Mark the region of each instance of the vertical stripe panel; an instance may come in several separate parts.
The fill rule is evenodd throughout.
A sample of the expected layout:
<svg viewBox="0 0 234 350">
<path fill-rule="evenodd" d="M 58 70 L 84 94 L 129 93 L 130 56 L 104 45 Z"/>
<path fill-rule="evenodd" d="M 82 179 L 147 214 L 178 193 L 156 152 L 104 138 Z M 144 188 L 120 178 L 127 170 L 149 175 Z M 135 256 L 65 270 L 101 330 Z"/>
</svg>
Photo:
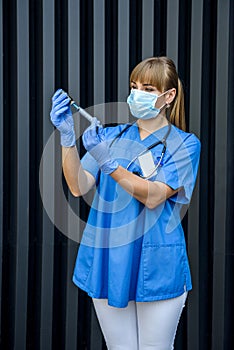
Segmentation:
<svg viewBox="0 0 234 350">
<path fill-rule="evenodd" d="M 119 0 L 118 3 L 118 101 L 125 101 L 127 95 L 129 90 L 129 55 L 128 57 L 129 49 L 129 0 Z"/>
<path fill-rule="evenodd" d="M 76 1 L 68 0 L 68 72 L 69 92 L 74 99 L 79 103 L 79 97 L 80 93 L 79 89 L 80 75 L 80 49 L 81 51 L 80 44 L 80 0 Z"/>
<path fill-rule="evenodd" d="M 23 0 L 20 4 L 17 1 L 17 45 L 18 49 L 17 60 L 17 90 L 18 94 L 17 99 L 17 119 L 18 125 L 17 129 L 18 133 L 17 138 L 18 145 L 17 150 L 17 195 L 17 230 L 16 253 L 16 282 L 15 327 L 15 341 L 17 350 L 26 348 L 26 326 L 27 308 L 28 254 L 28 246 L 29 222 L 28 217 L 29 209 L 28 205 L 29 201 L 29 189 L 28 187 L 29 179 L 29 97 L 29 29 L 28 6 L 27 1 Z"/>
<path fill-rule="evenodd" d="M 166 55 L 166 47 L 167 27 L 167 1 L 161 0 L 154 2 L 154 56 L 159 56 Z"/>
<path fill-rule="evenodd" d="M 199 282 L 199 177 L 198 179 L 196 188 L 194 192 L 192 202 L 189 209 L 188 222 L 188 252 L 190 257 L 194 289 L 190 296 L 189 301 L 188 326 L 188 348 L 192 350 L 199 350 L 199 311 L 198 307 L 199 303 L 199 296 L 198 292 Z M 191 46 L 191 55 L 190 78 L 190 112 L 189 127 L 190 131 L 195 133 L 198 136 L 200 136 L 200 129 L 201 83 L 202 51 L 202 20 L 203 0 L 192 1 Z"/>
<path fill-rule="evenodd" d="M 166 52 L 167 56 L 173 60 L 177 67 L 178 57 L 178 34 L 179 36 L 178 30 L 179 10 L 179 0 L 168 0 L 167 3 L 167 45 Z"/>
<path fill-rule="evenodd" d="M 90 320 L 91 325 L 90 344 L 90 349 L 93 350 L 102 350 L 103 348 L 103 339 L 100 327 L 97 319 L 95 310 L 92 304 L 91 311 L 91 322 Z"/>
<path fill-rule="evenodd" d="M 80 1 L 80 62 L 80 91 L 81 97 L 80 95 L 81 107 L 86 108 L 93 105 L 93 59 L 93 9 L 94 3 L 93 5 L 93 0 L 87 0 L 85 1 Z"/>
<path fill-rule="evenodd" d="M 3 190 L 4 186 L 3 181 L 3 146 L 4 148 L 3 139 L 3 29 L 2 31 L 3 25 L 3 17 L 2 19 L 3 7 L 2 0 L 0 0 L 0 264 L 1 262 L 0 269 L 0 314 L 1 316 L 2 306 L 2 272 L 3 264 L 2 266 L 3 250 Z M 1 317 L 0 319 L 0 329 L 1 327 Z"/>
<path fill-rule="evenodd" d="M 119 0 L 118 3 L 118 96 L 117 101 L 121 103 L 118 104 L 118 123 L 124 123 L 128 122 L 129 118 L 128 113 L 128 107 L 126 104 L 126 100 L 129 93 L 129 54 L 128 56 L 129 50 L 129 0 Z"/>
<path fill-rule="evenodd" d="M 94 26 L 93 25 L 94 35 L 93 43 L 94 45 L 94 101 L 94 105 L 102 103 L 105 101 L 105 43 L 105 0 L 95 0 L 94 3 L 94 16 L 93 20 Z M 112 65 L 110 62 L 108 64 Z"/>
<path fill-rule="evenodd" d="M 52 324 L 53 320 L 52 317 L 53 295 L 53 270 L 54 234 L 54 229 L 53 224 L 49 219 L 45 211 L 43 214 L 43 234 L 42 257 L 42 268 L 41 302 L 40 349 L 43 350 L 52 348 Z M 51 106 L 51 97 L 54 90 L 54 72 L 55 68 L 54 63 L 54 48 L 55 44 L 54 39 L 54 1 L 49 1 L 43 0 L 43 143 L 45 145 L 53 129 L 53 128 L 49 120 L 49 113 Z M 54 188 L 46 188 L 48 172 L 53 179 L 54 173 L 43 167 L 43 190 L 44 194 L 48 193 L 52 193 L 52 196 L 50 212 L 53 212 L 54 204 L 53 200 L 54 198 Z M 54 155 L 55 150 L 53 149 L 51 151 Z"/>
<path fill-rule="evenodd" d="M 229 26 L 229 7 L 230 5 L 228 0 L 218 0 L 218 7 L 217 32 L 217 50 L 216 83 L 216 133 L 215 137 L 216 141 L 215 150 L 215 211 L 214 234 L 214 259 L 213 282 L 213 329 L 212 346 L 214 350 L 223 349 L 224 333 L 224 315 L 225 267 L 225 250 L 226 228 L 226 211 L 227 189 L 227 162 L 227 120 L 228 116 L 227 112 L 228 94 L 228 74 Z"/>
<path fill-rule="evenodd" d="M 14 347 L 15 323 L 15 303 L 16 269 L 16 260 L 17 204 L 16 196 L 17 190 L 17 101 L 17 23 L 16 2 L 12 0 L 3 2 L 3 59 L 3 91 L 4 95 L 3 114 L 5 116 L 3 126 L 3 179 L 4 183 L 3 200 L 4 205 L 3 208 L 3 255 L 2 262 L 3 266 L 2 277 L 3 281 L 2 288 L 2 320 L 1 341 L 3 347 Z"/>
<path fill-rule="evenodd" d="M 142 57 L 142 1 L 144 0 L 129 0 L 129 11 L 130 15 L 129 22 L 129 67 L 130 71 L 134 68 L 136 64 L 140 62 Z"/>
<path fill-rule="evenodd" d="M 112 103 L 117 100 L 118 96 L 118 53 L 117 55 L 118 49 L 118 0 L 115 0 L 111 2 L 105 0 L 105 72 L 106 76 L 105 87 L 105 102 L 110 103 L 110 104 L 105 106 L 105 112 L 108 118 L 106 121 L 109 123 L 116 123 L 116 105 Z M 115 15 L 110 16 L 114 13 Z"/>
<path fill-rule="evenodd" d="M 104 106 L 105 96 L 105 0 L 99 0 L 95 1 L 94 0 L 93 27 L 94 61 L 93 63 L 94 67 L 94 108 L 91 114 L 95 115 L 103 123 L 105 123 L 105 110 Z"/>
<path fill-rule="evenodd" d="M 75 285 L 71 284 L 73 269 L 75 263 L 75 259 L 77 251 L 77 245 L 73 241 L 69 240 L 67 250 L 68 248 L 67 259 L 67 279 L 66 284 L 67 288 L 66 299 L 66 313 L 65 336 L 66 334 L 65 348 L 66 350 L 75 349 L 77 348 L 77 332 L 73 331 L 76 330 L 78 326 L 78 288 L 75 287 Z"/>
<path fill-rule="evenodd" d="M 233 299 L 234 285 L 233 273 L 234 259 L 234 243 L 233 228 L 234 206 L 233 199 L 230 194 L 227 198 L 226 227 L 226 254 L 225 277 L 225 313 L 224 317 L 225 321 L 224 327 L 225 331 L 224 336 L 224 342 L 223 346 L 226 350 L 234 341 L 234 335 L 232 331 L 234 322 L 233 308 L 229 306 Z M 227 189 L 232 188 L 234 181 L 234 166 L 233 162 L 234 156 L 234 120 L 232 116 L 234 115 L 234 101 L 233 97 L 234 85 L 234 67 L 233 63 L 234 51 L 234 2 L 230 0 L 229 33 L 229 67 L 228 74 L 229 78 L 228 99 L 228 111 L 227 140 Z"/>
<path fill-rule="evenodd" d="M 213 264 L 213 243 L 214 221 L 214 200 L 215 192 L 214 188 L 215 166 L 215 157 L 214 153 L 215 143 L 215 121 L 216 117 L 215 104 L 213 99 L 216 94 L 216 58 L 217 28 L 217 1 L 212 2 L 212 5 L 209 1 L 203 0 L 203 26 L 202 61 L 201 114 L 201 136 L 202 148 L 200 164 L 201 177 L 200 178 L 200 205 L 199 209 L 201 218 L 199 225 L 200 238 L 199 243 L 199 292 L 199 350 L 205 350 L 212 347 L 212 317 L 210 317 L 212 310 L 212 306 Z"/>
<path fill-rule="evenodd" d="M 142 15 L 143 16 L 142 23 L 142 59 L 144 59 L 153 56 L 153 46 L 154 26 L 154 1 L 152 0 L 144 0 L 143 2 Z"/>
</svg>

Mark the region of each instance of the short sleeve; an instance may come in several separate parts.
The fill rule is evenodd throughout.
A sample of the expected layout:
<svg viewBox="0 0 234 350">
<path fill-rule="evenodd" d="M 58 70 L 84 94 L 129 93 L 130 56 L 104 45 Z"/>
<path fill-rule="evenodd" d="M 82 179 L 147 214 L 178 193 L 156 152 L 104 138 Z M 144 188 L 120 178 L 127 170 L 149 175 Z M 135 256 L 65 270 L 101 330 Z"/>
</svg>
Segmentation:
<svg viewBox="0 0 234 350">
<path fill-rule="evenodd" d="M 159 181 L 166 184 L 175 190 L 179 189 L 178 193 L 171 197 L 170 196 L 170 200 L 184 204 L 188 204 L 190 202 L 193 190 L 195 185 L 197 174 L 199 162 L 200 152 L 200 142 L 196 136 L 192 134 L 185 134 L 188 136 L 184 137 L 178 134 L 170 142 L 168 148 L 168 155 L 164 163 L 156 177 L 155 181 Z"/>
<path fill-rule="evenodd" d="M 95 179 L 96 183 L 97 183 L 99 177 L 99 173 L 100 171 L 96 161 L 90 154 L 91 153 L 87 152 L 86 153 L 81 160 L 81 162 L 83 169 L 89 172 Z"/>
</svg>

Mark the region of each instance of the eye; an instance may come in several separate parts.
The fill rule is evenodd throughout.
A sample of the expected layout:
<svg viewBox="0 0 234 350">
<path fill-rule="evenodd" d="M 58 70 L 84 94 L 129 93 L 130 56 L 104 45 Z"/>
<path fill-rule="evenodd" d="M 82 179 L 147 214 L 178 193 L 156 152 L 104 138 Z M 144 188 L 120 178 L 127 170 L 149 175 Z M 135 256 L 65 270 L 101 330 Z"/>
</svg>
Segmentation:
<svg viewBox="0 0 234 350">
<path fill-rule="evenodd" d="M 145 90 L 147 92 L 151 92 L 155 91 L 155 89 L 148 87 L 146 87 Z"/>
</svg>

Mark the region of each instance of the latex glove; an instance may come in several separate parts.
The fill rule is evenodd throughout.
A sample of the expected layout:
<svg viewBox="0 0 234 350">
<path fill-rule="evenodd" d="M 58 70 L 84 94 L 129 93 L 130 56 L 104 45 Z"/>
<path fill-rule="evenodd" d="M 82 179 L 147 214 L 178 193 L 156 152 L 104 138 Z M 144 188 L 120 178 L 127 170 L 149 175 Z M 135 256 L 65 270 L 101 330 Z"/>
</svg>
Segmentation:
<svg viewBox="0 0 234 350">
<path fill-rule="evenodd" d="M 55 93 L 52 98 L 52 108 L 50 113 L 51 121 L 56 128 L 60 131 L 61 141 L 61 145 L 65 147 L 70 147 L 75 145 L 76 141 L 74 126 L 74 123 L 70 106 L 70 99 L 66 93 L 62 92 L 62 89 L 58 89 Z"/>
<path fill-rule="evenodd" d="M 108 175 L 118 168 L 118 163 L 114 160 L 111 157 L 108 143 L 105 138 L 103 127 L 101 126 L 99 121 L 94 117 L 92 122 L 90 126 L 84 133 L 82 137 L 84 147 L 93 157 L 97 162 L 101 171 Z"/>
</svg>

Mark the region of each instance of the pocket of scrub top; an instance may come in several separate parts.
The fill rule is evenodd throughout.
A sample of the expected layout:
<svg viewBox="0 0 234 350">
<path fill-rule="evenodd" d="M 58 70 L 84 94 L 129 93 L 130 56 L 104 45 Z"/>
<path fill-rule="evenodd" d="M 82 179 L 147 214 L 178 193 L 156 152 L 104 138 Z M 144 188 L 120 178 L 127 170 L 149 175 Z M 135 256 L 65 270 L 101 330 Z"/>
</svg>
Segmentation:
<svg viewBox="0 0 234 350">
<path fill-rule="evenodd" d="M 181 244 L 169 244 L 167 245 L 150 245 L 143 248 L 144 276 L 144 296 L 151 297 L 164 297 L 183 292 L 185 284 L 186 279 L 185 272 L 185 247 Z"/>
</svg>

